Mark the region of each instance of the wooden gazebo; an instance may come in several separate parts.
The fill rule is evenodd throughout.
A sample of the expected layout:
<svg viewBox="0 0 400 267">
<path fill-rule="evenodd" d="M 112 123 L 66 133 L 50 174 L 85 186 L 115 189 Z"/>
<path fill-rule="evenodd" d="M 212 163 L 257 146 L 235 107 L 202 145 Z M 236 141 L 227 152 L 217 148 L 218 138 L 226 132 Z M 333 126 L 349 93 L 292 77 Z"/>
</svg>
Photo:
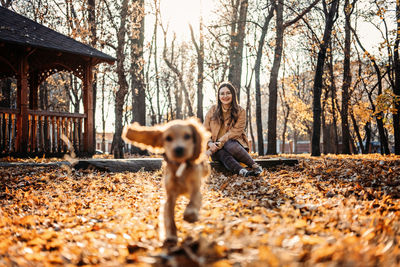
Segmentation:
<svg viewBox="0 0 400 267">
<path fill-rule="evenodd" d="M 21 156 L 34 155 L 50 155 L 66 153 L 68 149 L 66 142 L 62 141 L 65 135 L 77 154 L 84 155 L 92 155 L 95 150 L 95 130 L 93 102 L 92 69 L 97 63 L 106 62 L 112 64 L 116 59 L 91 47 L 59 33 L 5 8 L 0 7 L 0 78 L 13 77 L 17 79 L 17 103 L 16 108 L 0 107 L 0 154 L 16 154 Z M 60 71 L 69 71 L 82 80 L 84 114 L 74 113 L 63 113 L 38 110 L 38 86 L 51 75 Z"/>
</svg>

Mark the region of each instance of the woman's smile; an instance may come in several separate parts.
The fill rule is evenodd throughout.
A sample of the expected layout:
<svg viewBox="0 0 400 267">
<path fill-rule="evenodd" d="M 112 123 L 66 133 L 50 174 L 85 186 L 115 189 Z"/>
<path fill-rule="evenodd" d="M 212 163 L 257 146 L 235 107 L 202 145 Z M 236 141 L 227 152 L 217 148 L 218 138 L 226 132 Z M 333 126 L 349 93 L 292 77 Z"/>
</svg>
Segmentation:
<svg viewBox="0 0 400 267">
<path fill-rule="evenodd" d="M 225 105 L 230 105 L 232 101 L 232 95 L 228 87 L 224 87 L 220 89 L 219 94 L 219 98 L 222 104 Z"/>
</svg>

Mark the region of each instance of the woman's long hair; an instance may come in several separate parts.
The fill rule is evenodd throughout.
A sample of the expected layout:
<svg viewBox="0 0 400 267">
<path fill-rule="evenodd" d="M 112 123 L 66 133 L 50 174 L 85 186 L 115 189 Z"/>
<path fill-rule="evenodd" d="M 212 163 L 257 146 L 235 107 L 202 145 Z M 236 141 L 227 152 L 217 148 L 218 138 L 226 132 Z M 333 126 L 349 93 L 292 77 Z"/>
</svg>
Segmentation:
<svg viewBox="0 0 400 267">
<path fill-rule="evenodd" d="M 213 119 L 218 120 L 222 123 L 224 122 L 222 106 L 222 103 L 219 96 L 220 91 L 223 87 L 227 87 L 229 89 L 232 96 L 232 99 L 230 111 L 230 120 L 229 125 L 233 125 L 237 122 L 239 115 L 239 107 L 237 99 L 237 95 L 235 87 L 229 82 L 222 82 L 219 86 L 217 94 L 217 107 L 213 115 Z"/>
</svg>

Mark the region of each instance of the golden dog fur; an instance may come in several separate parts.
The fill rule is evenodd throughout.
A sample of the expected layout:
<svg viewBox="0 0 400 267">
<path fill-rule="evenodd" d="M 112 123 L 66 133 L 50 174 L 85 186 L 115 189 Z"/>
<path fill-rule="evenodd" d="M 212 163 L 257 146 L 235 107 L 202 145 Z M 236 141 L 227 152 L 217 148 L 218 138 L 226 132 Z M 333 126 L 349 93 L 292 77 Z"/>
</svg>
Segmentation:
<svg viewBox="0 0 400 267">
<path fill-rule="evenodd" d="M 172 243 L 177 243 L 177 230 L 174 217 L 174 211 L 177 197 L 182 194 L 189 195 L 189 202 L 184 212 L 184 220 L 190 222 L 194 222 L 198 220 L 199 212 L 201 205 L 201 194 L 200 190 L 202 178 L 210 175 L 210 167 L 205 153 L 207 140 L 209 139 L 209 133 L 197 119 L 192 118 L 187 120 L 175 120 L 166 124 L 151 127 L 141 126 L 135 123 L 125 127 L 122 136 L 125 141 L 133 144 L 141 148 L 157 153 L 164 153 L 164 182 L 167 198 L 163 208 L 163 219 L 165 234 L 165 242 Z"/>
</svg>

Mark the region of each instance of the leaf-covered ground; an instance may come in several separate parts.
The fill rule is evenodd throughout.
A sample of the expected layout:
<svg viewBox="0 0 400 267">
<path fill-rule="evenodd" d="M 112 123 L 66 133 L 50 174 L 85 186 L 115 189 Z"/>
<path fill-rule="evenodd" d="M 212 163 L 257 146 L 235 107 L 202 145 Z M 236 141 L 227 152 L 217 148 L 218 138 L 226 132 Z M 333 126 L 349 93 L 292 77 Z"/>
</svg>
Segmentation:
<svg viewBox="0 0 400 267">
<path fill-rule="evenodd" d="M 182 220 L 182 215 L 187 199 L 181 198 L 177 205 L 176 216 L 180 241 L 178 246 L 169 250 L 160 248 L 162 244 L 158 237 L 159 223 L 159 207 L 165 196 L 162 187 L 162 172 L 114 173 L 97 172 L 92 170 L 80 171 L 57 167 L 22 167 L 0 168 L 0 265 L 13 266 L 91 265 L 110 266 L 130 265 L 135 266 L 356 266 L 400 266 L 400 157 L 348 156 L 327 156 L 319 158 L 299 157 L 300 165 L 293 167 L 282 167 L 264 172 L 262 176 L 246 178 L 214 171 L 203 184 L 203 203 L 200 221 L 192 225 Z"/>
</svg>

